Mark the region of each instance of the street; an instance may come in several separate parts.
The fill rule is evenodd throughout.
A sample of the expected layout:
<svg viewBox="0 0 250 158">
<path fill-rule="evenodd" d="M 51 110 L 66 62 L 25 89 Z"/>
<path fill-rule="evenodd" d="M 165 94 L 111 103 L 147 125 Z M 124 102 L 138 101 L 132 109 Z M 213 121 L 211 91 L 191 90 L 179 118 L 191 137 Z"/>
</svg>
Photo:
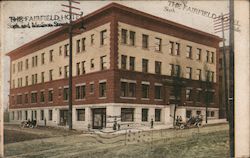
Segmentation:
<svg viewBox="0 0 250 158">
<path fill-rule="evenodd" d="M 171 129 L 144 131 L 135 131 L 131 132 L 130 130 L 124 131 L 119 134 L 115 133 L 102 133 L 98 132 L 94 133 L 84 133 L 80 131 L 69 131 L 61 129 L 49 128 L 44 128 L 40 127 L 35 129 L 20 129 L 19 127 L 7 125 L 4 129 L 8 132 L 13 132 L 13 133 L 4 138 L 9 140 L 5 145 L 5 157 L 34 157 L 38 158 L 47 157 L 59 158 L 64 157 L 70 157 L 74 158 L 78 157 L 89 158 L 114 158 L 112 157 L 147 158 L 192 157 L 229 157 L 229 147 L 228 124 L 219 124 L 217 125 L 212 125 L 199 128 L 194 128 L 181 130 Z M 11 140 L 7 137 L 14 137 Z M 20 137 L 24 136 L 20 141 L 20 139 Z M 16 142 L 14 138 L 18 139 Z"/>
</svg>

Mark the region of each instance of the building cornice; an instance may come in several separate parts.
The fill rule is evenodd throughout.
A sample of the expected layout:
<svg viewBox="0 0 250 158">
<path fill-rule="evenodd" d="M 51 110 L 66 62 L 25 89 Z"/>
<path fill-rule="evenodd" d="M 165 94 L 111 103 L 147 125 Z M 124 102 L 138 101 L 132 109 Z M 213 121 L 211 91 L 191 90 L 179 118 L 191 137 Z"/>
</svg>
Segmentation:
<svg viewBox="0 0 250 158">
<path fill-rule="evenodd" d="M 187 35 L 191 34 L 198 37 L 205 37 L 208 39 L 210 39 L 216 43 L 222 40 L 217 36 L 189 27 L 170 21 L 138 10 L 130 8 L 120 4 L 115 3 L 111 3 L 81 18 L 73 22 L 74 28 L 80 27 L 82 21 L 83 21 L 87 31 L 92 29 L 106 22 L 111 21 L 114 16 L 112 16 L 112 13 L 119 14 L 124 13 L 127 15 L 131 15 L 137 18 L 142 18 L 149 21 L 153 21 L 157 24 L 163 24 L 177 31 L 183 32 L 183 36 L 187 36 Z M 68 38 L 67 32 L 68 32 L 67 26 L 63 26 L 59 28 L 40 37 L 17 48 L 6 54 L 11 57 L 12 61 L 26 55 L 47 47 L 54 44 L 64 40 Z M 118 21 L 120 21 L 119 19 L 118 17 Z M 189 32 L 189 34 L 186 33 Z"/>
</svg>

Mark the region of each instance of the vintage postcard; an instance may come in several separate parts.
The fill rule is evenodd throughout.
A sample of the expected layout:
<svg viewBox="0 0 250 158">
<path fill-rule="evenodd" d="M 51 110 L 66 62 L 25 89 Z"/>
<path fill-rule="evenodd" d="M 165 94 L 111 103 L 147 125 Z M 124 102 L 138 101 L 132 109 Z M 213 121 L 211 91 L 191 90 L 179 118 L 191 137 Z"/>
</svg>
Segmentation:
<svg viewBox="0 0 250 158">
<path fill-rule="evenodd" d="M 89 1 L 66 0 L 62 1 L 0 1 L 0 23 L 1 83 L 0 156 L 4 157 L 103 158 L 206 158 L 249 157 L 250 149 L 249 124 L 249 78 L 249 18 L 249 1 L 237 1 L 229 0 L 213 1 L 203 0 L 197 1 L 181 0 L 151 1 Z"/>
</svg>

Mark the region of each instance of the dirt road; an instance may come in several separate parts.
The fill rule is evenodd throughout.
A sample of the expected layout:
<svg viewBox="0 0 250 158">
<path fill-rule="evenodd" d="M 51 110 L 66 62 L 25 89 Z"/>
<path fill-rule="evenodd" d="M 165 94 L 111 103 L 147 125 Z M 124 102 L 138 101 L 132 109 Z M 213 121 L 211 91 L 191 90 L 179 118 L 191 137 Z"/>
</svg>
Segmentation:
<svg viewBox="0 0 250 158">
<path fill-rule="evenodd" d="M 209 155 L 213 157 L 228 157 L 227 153 L 229 153 L 228 140 L 228 125 L 226 124 L 217 125 L 204 127 L 199 129 L 195 128 L 183 130 L 175 130 L 173 129 L 143 132 L 144 131 L 134 132 L 134 133 L 127 131 L 127 133 L 116 135 L 118 134 L 84 134 L 76 133 L 64 134 L 64 136 L 58 136 L 62 131 L 58 132 L 58 133 L 52 130 L 53 132 L 44 131 L 40 129 L 35 129 L 43 133 L 48 132 L 49 138 L 37 139 L 26 141 L 7 144 L 5 146 L 5 157 L 32 157 L 36 158 L 43 157 L 55 157 L 53 158 L 72 157 L 94 158 L 127 157 L 151 158 L 154 157 L 164 158 L 175 157 L 206 157 Z M 49 135 L 54 132 L 55 132 L 55 135 Z"/>
</svg>

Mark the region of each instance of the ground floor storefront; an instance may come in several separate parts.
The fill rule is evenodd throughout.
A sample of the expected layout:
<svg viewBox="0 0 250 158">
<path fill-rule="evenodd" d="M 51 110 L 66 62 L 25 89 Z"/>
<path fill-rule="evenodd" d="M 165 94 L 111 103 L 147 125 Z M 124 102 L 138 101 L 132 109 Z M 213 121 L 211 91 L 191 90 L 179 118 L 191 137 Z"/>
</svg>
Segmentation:
<svg viewBox="0 0 250 158">
<path fill-rule="evenodd" d="M 219 109 L 217 108 L 193 107 L 188 107 L 182 106 L 176 107 L 176 111 L 174 105 L 164 105 L 134 104 L 112 103 L 106 104 L 74 105 L 72 111 L 73 129 L 85 130 L 96 129 L 107 129 L 116 130 L 130 128 L 143 128 L 147 127 L 152 128 L 159 126 L 172 128 L 173 124 L 174 110 L 175 112 L 175 117 L 182 117 L 183 121 L 185 121 L 189 118 L 193 116 L 201 115 L 205 121 L 206 113 L 208 120 L 215 120 L 219 118 Z M 68 106 L 58 106 L 56 107 L 43 107 L 16 109 L 10 109 L 10 115 L 9 115 L 11 123 L 19 123 L 25 120 L 36 120 L 38 125 L 43 126 L 49 126 L 68 127 Z"/>
</svg>

